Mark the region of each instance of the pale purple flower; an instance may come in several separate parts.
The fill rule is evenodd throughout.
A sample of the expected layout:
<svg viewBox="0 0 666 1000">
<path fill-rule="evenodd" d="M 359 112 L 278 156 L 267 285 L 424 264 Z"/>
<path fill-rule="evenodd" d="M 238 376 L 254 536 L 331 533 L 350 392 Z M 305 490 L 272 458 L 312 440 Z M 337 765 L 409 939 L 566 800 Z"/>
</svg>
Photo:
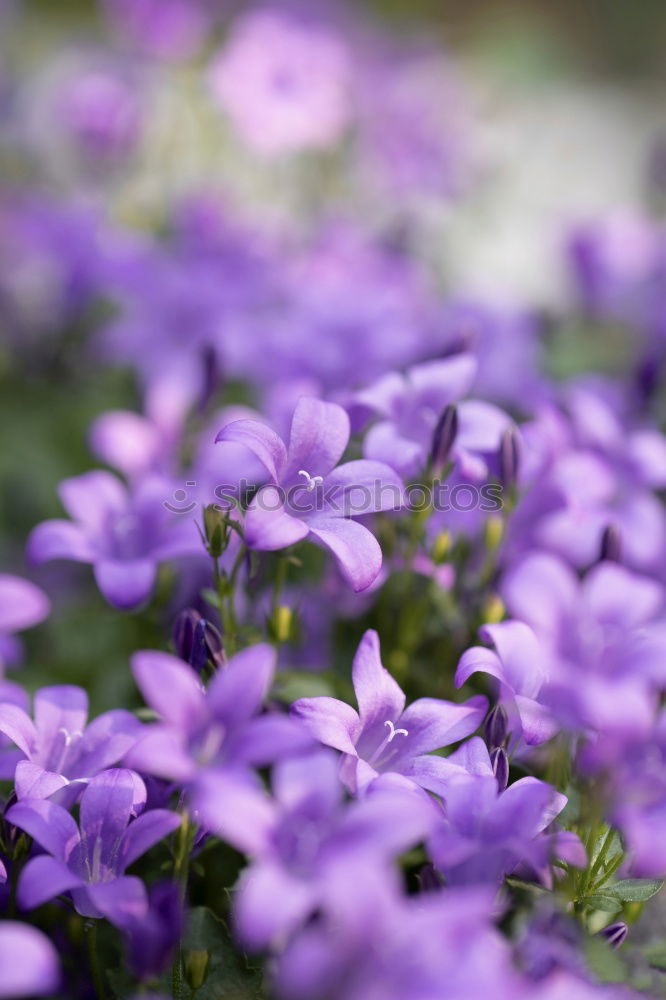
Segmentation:
<svg viewBox="0 0 666 1000">
<path fill-rule="evenodd" d="M 118 70 L 108 67 L 99 66 L 79 73 L 68 81 L 59 98 L 58 112 L 66 129 L 75 141 L 83 155 L 96 161 L 112 163 L 119 160 L 131 151 L 138 139 L 140 126 L 140 110 L 137 98 L 136 85 Z"/>
<path fill-rule="evenodd" d="M 198 784 L 194 802 L 198 818 L 208 829 L 251 856 L 253 862 L 242 875 L 235 900 L 234 913 L 237 931 L 243 944 L 257 951 L 285 938 L 325 901 L 338 882 L 345 879 L 348 866 L 361 857 L 369 867 L 384 864 L 425 837 L 436 819 L 436 808 L 420 790 L 408 783 L 378 785 L 375 791 L 359 802 L 345 806 L 338 774 L 338 756 L 331 751 L 321 749 L 309 755 L 280 761 L 274 767 L 272 777 L 273 798 L 244 774 L 209 772 Z"/>
<path fill-rule="evenodd" d="M 405 709 L 405 695 L 395 680 L 381 664 L 378 634 L 369 629 L 361 641 L 353 661 L 352 676 L 359 712 L 345 702 L 328 696 L 300 699 L 292 704 L 292 714 L 321 742 L 343 752 L 341 771 L 342 779 L 352 792 L 363 791 L 380 773 L 397 772 L 428 788 L 436 777 L 447 780 L 451 767 L 444 758 L 427 755 L 469 736 L 481 724 L 488 702 L 483 696 L 476 696 L 461 704 L 430 698 L 420 698 Z"/>
<path fill-rule="evenodd" d="M 350 89 L 351 68 L 349 54 L 344 41 L 332 27 L 285 11 L 260 9 L 245 14 L 234 23 L 229 39 L 211 69 L 210 80 L 213 94 L 230 116 L 239 133 L 253 151 L 267 157 L 314 149 L 327 149 L 339 140 L 349 124 L 351 116 Z"/>
<path fill-rule="evenodd" d="M 309 536 L 332 551 L 343 574 L 356 592 L 372 585 L 381 568 L 382 556 L 378 542 L 368 528 L 353 520 L 353 516 L 399 507 L 402 501 L 402 484 L 392 469 L 383 463 L 359 460 L 337 466 L 349 440 L 350 428 L 347 413 L 337 404 L 301 397 L 294 412 L 288 448 L 279 435 L 264 423 L 252 420 L 233 421 L 219 432 L 216 441 L 243 444 L 263 463 L 269 474 L 269 483 L 258 492 L 246 511 L 244 527 L 245 539 L 250 548 L 268 550 L 285 548 Z"/>
<path fill-rule="evenodd" d="M 0 924 L 0 1000 L 16 1000 L 38 996 L 52 995 L 57 992 L 61 982 L 60 965 L 56 949 L 49 939 L 38 929 L 21 922 L 10 920 L 3 920 Z"/>
<path fill-rule="evenodd" d="M 576 836 L 566 832 L 543 835 L 545 830 L 566 805 L 567 798 L 546 783 L 531 777 L 520 779 L 501 793 L 495 778 L 481 775 L 463 775 L 450 781 L 445 798 L 445 812 L 429 843 L 429 849 L 433 862 L 444 875 L 448 885 L 464 885 L 488 882 L 495 883 L 521 865 L 548 881 L 549 861 L 556 859 L 581 867 L 586 865 L 585 850 Z"/>
<path fill-rule="evenodd" d="M 210 19 L 205 0 L 102 0 L 109 19 L 126 38 L 150 54 L 168 60 L 180 61 L 192 57 L 201 45 L 209 26 Z"/>
<path fill-rule="evenodd" d="M 133 675 L 146 701 L 160 716 L 160 721 L 145 728 L 144 735 L 126 758 L 126 763 L 140 771 L 180 782 L 191 782 L 202 769 L 214 767 L 264 766 L 282 755 L 300 751 L 312 742 L 296 724 L 283 713 L 258 714 L 272 684 L 276 663 L 276 651 L 265 643 L 248 647 L 231 658 L 226 667 L 217 671 L 206 691 L 198 675 L 188 664 L 169 654 L 148 650 L 135 653 L 132 659 Z"/>
<path fill-rule="evenodd" d="M 50 614 L 50 601 L 40 588 L 27 580 L 10 574 L 0 574 L 0 677 L 4 662 L 13 663 L 20 657 L 20 647 L 14 637 L 15 633 L 31 627 L 43 621 Z"/>
<path fill-rule="evenodd" d="M 478 363 L 471 354 L 461 354 L 445 359 L 426 362 L 409 368 L 405 374 L 389 373 L 355 395 L 354 408 L 380 417 L 366 433 L 364 441 L 364 453 L 367 458 L 385 462 L 393 467 L 406 479 L 416 477 L 423 469 L 432 446 L 435 429 L 445 407 L 460 400 L 472 387 Z M 465 403 L 458 407 L 460 424 L 465 427 Z M 459 434 L 454 445 L 462 451 L 466 447 Z"/>
<path fill-rule="evenodd" d="M 38 525 L 31 534 L 28 545 L 29 558 L 35 563 L 56 559 L 66 559 L 93 564 L 96 581 L 105 598 L 119 609 L 132 609 L 148 599 L 154 589 L 159 562 L 190 556 L 203 556 L 203 546 L 193 517 L 171 514 L 163 504 L 173 495 L 173 484 L 158 478 L 144 479 L 131 494 L 121 481 L 107 471 L 92 471 L 63 481 L 59 488 L 59 495 L 72 520 L 50 520 Z"/>
<path fill-rule="evenodd" d="M 136 742 L 142 727 L 134 715 L 121 709 L 106 712 L 87 725 L 88 711 L 88 698 L 84 689 L 74 686 L 56 686 L 39 689 L 34 698 L 34 721 L 22 707 L 9 701 L 0 701 L 0 730 L 18 749 L 0 749 L 0 777 L 14 779 L 17 798 L 46 798 L 58 792 L 63 799 L 73 801 L 88 780 L 119 761 Z"/>
<path fill-rule="evenodd" d="M 507 711 L 509 731 L 516 740 L 521 737 L 528 746 L 538 745 L 550 739 L 557 731 L 557 724 L 547 707 L 539 701 L 539 694 L 548 677 L 549 655 L 546 648 L 542 646 L 531 628 L 522 621 L 506 621 L 498 624 L 482 626 L 479 635 L 494 648 L 473 647 L 465 651 L 457 667 L 455 678 L 456 687 L 460 687 L 476 672 L 486 673 L 499 680 L 499 701 Z"/>
<path fill-rule="evenodd" d="M 105 917 L 118 926 L 125 926 L 148 911 L 148 902 L 145 887 L 138 877 L 124 875 L 125 869 L 154 845 L 180 826 L 181 817 L 173 812 L 161 809 L 148 810 L 130 823 L 133 812 L 137 776 L 128 770 L 116 769 L 103 772 L 91 780 L 81 798 L 79 826 L 63 807 L 47 799 L 26 799 L 12 806 L 6 814 L 7 820 L 31 836 L 47 853 L 31 858 L 21 872 L 18 884 L 18 902 L 23 909 L 32 909 L 64 892 L 70 892 L 77 912 L 86 917 Z"/>
</svg>

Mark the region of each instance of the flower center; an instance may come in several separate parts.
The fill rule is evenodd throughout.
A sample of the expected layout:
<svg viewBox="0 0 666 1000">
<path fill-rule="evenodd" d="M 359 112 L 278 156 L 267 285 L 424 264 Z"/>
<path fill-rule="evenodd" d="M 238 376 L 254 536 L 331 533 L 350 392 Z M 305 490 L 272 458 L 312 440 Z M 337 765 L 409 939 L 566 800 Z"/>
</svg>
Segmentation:
<svg viewBox="0 0 666 1000">
<path fill-rule="evenodd" d="M 319 475 L 312 476 L 305 470 L 299 470 L 298 475 L 304 477 L 306 481 L 304 485 L 307 490 L 311 492 L 315 489 L 317 485 L 323 483 L 323 477 Z"/>
</svg>

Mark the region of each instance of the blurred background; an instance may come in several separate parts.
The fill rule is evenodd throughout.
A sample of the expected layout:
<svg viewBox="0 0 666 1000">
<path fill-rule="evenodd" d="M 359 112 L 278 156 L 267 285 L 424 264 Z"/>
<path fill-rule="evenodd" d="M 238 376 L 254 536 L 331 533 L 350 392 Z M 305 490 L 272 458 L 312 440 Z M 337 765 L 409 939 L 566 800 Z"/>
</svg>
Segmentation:
<svg viewBox="0 0 666 1000">
<path fill-rule="evenodd" d="M 536 3 L 425 0 L 257 5 L 219 0 L 2 0 L 0 30 L 0 567 L 25 574 L 24 540 L 37 521 L 61 515 L 56 484 L 99 463 L 89 442 L 90 423 L 107 409 L 144 409 L 159 372 L 168 381 L 167 355 L 187 372 L 193 343 L 213 352 L 225 386 L 216 401 L 266 405 L 273 375 L 285 367 L 334 398 L 354 377 L 336 354 L 350 351 L 342 335 L 327 328 L 333 304 L 372 301 L 353 330 L 369 346 L 378 327 L 383 347 L 369 354 L 367 374 L 373 375 L 422 357 L 421 331 L 438 328 L 427 348 L 461 342 L 470 314 L 485 331 L 486 395 L 516 409 L 515 372 L 538 398 L 540 371 L 560 377 L 585 370 L 619 373 L 662 357 L 664 254 L 654 249 L 666 203 L 666 7 L 661 0 Z M 97 711 L 132 699 L 126 657 L 136 646 L 161 645 L 166 611 L 159 603 L 139 615 L 119 616 L 90 587 L 89 570 L 69 565 L 31 573 L 55 596 L 59 613 L 28 638 L 31 687 L 52 679 L 86 683 Z M 299 113 L 282 117 L 279 95 L 301 87 Z M 283 18 L 308 25 L 313 49 L 279 26 Z M 270 12 L 264 23 L 251 20 L 257 10 Z M 528 318 L 533 335 L 518 333 Z"/>
</svg>

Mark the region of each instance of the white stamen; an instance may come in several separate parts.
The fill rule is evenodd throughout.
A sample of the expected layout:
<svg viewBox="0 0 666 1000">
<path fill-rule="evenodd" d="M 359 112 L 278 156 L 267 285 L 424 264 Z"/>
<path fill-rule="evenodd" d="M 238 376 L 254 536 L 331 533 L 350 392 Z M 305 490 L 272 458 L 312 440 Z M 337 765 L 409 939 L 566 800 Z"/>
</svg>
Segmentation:
<svg viewBox="0 0 666 1000">
<path fill-rule="evenodd" d="M 308 491 L 313 491 L 317 484 L 323 483 L 323 477 L 318 475 L 312 476 L 305 470 L 299 470 L 298 474 L 302 476 L 307 480 L 306 487 Z"/>
<path fill-rule="evenodd" d="M 390 734 L 388 739 L 388 743 L 390 743 L 396 735 L 400 734 L 408 736 L 408 731 L 403 728 L 396 728 L 391 720 L 386 720 L 384 724 L 390 728 Z"/>
</svg>

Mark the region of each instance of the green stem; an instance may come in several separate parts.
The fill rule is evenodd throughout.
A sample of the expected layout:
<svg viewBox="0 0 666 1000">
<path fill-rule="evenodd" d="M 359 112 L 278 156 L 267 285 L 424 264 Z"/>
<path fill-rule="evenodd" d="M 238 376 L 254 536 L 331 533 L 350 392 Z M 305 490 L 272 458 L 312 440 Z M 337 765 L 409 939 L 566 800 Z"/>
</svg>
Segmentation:
<svg viewBox="0 0 666 1000">
<path fill-rule="evenodd" d="M 189 872 L 189 860 L 194 830 L 187 813 L 183 811 L 181 825 L 177 832 L 176 853 L 174 867 L 174 879 L 178 885 L 181 900 L 184 904 L 186 897 Z M 178 948 L 174 960 L 172 970 L 172 993 L 174 1000 L 183 1000 L 183 979 L 182 950 Z"/>
<path fill-rule="evenodd" d="M 89 962 L 92 977 L 96 995 L 99 1000 L 104 1000 L 105 994 L 104 983 L 101 970 L 99 963 L 99 959 L 97 941 L 97 920 L 92 922 L 87 931 L 87 938 Z"/>
</svg>

